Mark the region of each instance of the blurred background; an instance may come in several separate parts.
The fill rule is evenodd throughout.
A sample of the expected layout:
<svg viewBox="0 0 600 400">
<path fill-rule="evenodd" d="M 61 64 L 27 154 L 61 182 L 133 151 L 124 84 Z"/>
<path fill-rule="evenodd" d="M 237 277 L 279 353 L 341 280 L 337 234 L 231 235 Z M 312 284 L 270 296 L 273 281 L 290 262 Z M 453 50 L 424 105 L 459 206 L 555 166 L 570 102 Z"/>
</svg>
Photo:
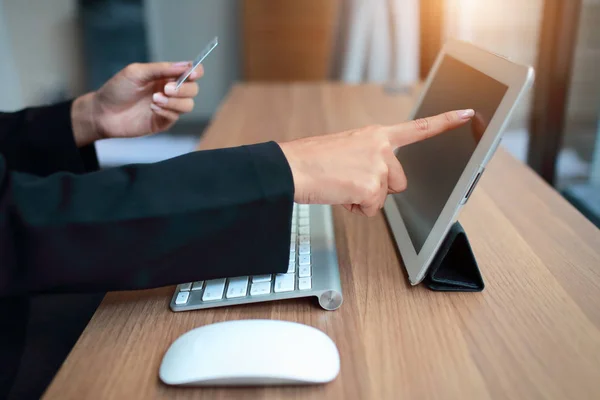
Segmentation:
<svg viewBox="0 0 600 400">
<path fill-rule="evenodd" d="M 201 90 L 195 111 L 183 118 L 171 131 L 140 139 L 109 140 L 98 143 L 99 160 L 104 167 L 133 162 L 154 162 L 191 151 L 231 86 L 238 81 L 311 81 L 334 80 L 352 83 L 378 83 L 392 95 L 405 91 L 426 77 L 437 53 L 448 36 L 463 39 L 536 68 L 536 83 L 512 121 L 502 145 L 516 157 L 527 163 L 595 223 L 600 227 L 600 0 L 176 0 L 0 0 L 0 75 L 4 84 L 0 94 L 0 110 L 5 111 L 62 100 L 97 88 L 112 75 L 131 62 L 191 60 L 212 37 L 219 36 L 221 44 L 204 63 L 207 77 L 200 81 Z"/>
</svg>

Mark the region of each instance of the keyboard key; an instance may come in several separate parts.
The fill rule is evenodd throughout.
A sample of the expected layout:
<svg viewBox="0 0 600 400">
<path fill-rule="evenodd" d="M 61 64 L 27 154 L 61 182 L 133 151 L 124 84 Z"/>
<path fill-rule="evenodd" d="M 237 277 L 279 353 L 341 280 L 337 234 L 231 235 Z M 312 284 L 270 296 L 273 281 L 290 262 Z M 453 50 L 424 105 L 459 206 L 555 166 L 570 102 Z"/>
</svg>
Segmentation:
<svg viewBox="0 0 600 400">
<path fill-rule="evenodd" d="M 296 211 L 298 209 L 298 205 L 299 204 L 295 203 L 293 205 L 293 211 Z"/>
<path fill-rule="evenodd" d="M 271 284 L 270 282 L 256 282 L 251 285 L 250 294 L 251 296 L 255 296 L 264 295 L 270 294 Z"/>
<path fill-rule="evenodd" d="M 303 277 L 298 279 L 298 289 L 301 290 L 306 290 L 311 289 L 311 278 L 309 277 Z"/>
<path fill-rule="evenodd" d="M 301 266 L 306 265 L 310 265 L 311 262 L 310 255 L 300 255 L 298 264 Z"/>
<path fill-rule="evenodd" d="M 193 283 L 191 291 L 197 291 L 202 289 L 204 281 L 197 281 Z"/>
<path fill-rule="evenodd" d="M 181 305 L 186 304 L 189 298 L 190 292 L 188 291 L 180 291 L 177 296 L 175 302 L 176 305 Z"/>
<path fill-rule="evenodd" d="M 288 268 L 287 273 L 295 273 L 295 261 L 291 261 L 288 265 Z"/>
<path fill-rule="evenodd" d="M 179 286 L 179 290 L 184 291 L 189 291 L 191 288 L 192 283 L 184 283 Z"/>
<path fill-rule="evenodd" d="M 225 279 L 217 279 L 206 281 L 206 285 L 205 290 L 203 294 L 202 301 L 211 301 L 218 300 L 222 299 L 225 286 Z"/>
<path fill-rule="evenodd" d="M 295 262 L 295 251 L 294 253 L 290 253 L 289 259 L 289 263 Z"/>
<path fill-rule="evenodd" d="M 299 220 L 298 224 L 300 227 L 307 226 L 310 224 L 310 219 L 308 218 L 299 218 Z"/>
<path fill-rule="evenodd" d="M 310 265 L 301 265 L 303 266 L 299 266 L 299 277 L 302 278 L 311 276 L 311 269 Z"/>
<path fill-rule="evenodd" d="M 296 244 L 295 242 L 291 242 L 290 245 L 290 253 L 295 253 L 296 249 Z"/>
<path fill-rule="evenodd" d="M 282 292 L 294 291 L 294 284 L 295 276 L 292 274 L 277 274 L 275 280 L 274 292 L 278 293 Z"/>
<path fill-rule="evenodd" d="M 248 284 L 248 277 L 238 277 L 234 278 L 230 278 L 228 287 L 226 295 L 227 298 L 233 298 L 242 297 L 246 296 Z"/>
<path fill-rule="evenodd" d="M 310 236 L 308 235 L 300 235 L 299 238 L 299 244 L 302 245 L 306 245 L 304 244 L 310 245 Z"/>
<path fill-rule="evenodd" d="M 310 245 L 308 244 L 304 244 L 299 246 L 299 254 L 302 255 L 306 255 L 310 254 Z"/>
<path fill-rule="evenodd" d="M 310 235 L 310 230 L 309 226 L 302 226 L 298 228 L 298 231 L 300 235 Z"/>
<path fill-rule="evenodd" d="M 291 234 L 290 242 L 292 243 L 296 243 L 297 239 L 297 235 L 295 234 Z"/>
<path fill-rule="evenodd" d="M 293 234 L 297 232 L 297 226 L 294 224 L 292 224 L 291 231 L 292 235 Z"/>
<path fill-rule="evenodd" d="M 300 218 L 309 218 L 310 214 L 310 210 L 308 210 L 304 209 L 306 210 L 301 210 L 299 213 Z"/>
<path fill-rule="evenodd" d="M 269 274 L 267 275 L 256 275 L 252 277 L 252 281 L 253 283 L 260 282 L 270 282 L 271 280 L 271 275 Z"/>
<path fill-rule="evenodd" d="M 300 210 L 298 211 L 309 210 L 310 206 L 311 205 L 305 204 L 300 204 L 298 209 Z"/>
</svg>

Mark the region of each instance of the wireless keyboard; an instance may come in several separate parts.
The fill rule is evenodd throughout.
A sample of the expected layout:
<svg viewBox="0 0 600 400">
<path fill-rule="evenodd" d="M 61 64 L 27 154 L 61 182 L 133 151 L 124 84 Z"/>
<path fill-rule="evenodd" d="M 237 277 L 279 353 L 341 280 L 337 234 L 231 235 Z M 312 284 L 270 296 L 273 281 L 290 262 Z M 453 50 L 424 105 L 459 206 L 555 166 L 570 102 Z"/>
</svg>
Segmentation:
<svg viewBox="0 0 600 400">
<path fill-rule="evenodd" d="M 335 243 L 331 207 L 326 205 L 302 205 L 294 204 L 293 209 L 290 248 L 290 255 L 287 273 L 281 274 L 259 275 L 183 283 L 178 285 L 169 305 L 173 311 L 183 311 L 296 298 L 316 296 L 321 307 L 327 310 L 336 310 L 343 302 Z"/>
</svg>

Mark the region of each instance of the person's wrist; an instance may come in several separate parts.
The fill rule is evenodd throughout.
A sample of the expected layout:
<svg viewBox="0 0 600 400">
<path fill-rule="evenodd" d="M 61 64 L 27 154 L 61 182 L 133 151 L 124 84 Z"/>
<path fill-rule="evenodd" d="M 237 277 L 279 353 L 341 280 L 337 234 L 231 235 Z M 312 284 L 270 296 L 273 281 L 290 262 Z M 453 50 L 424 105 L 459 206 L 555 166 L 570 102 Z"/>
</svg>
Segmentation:
<svg viewBox="0 0 600 400">
<path fill-rule="evenodd" d="M 95 92 L 91 92 L 77 98 L 73 102 L 71 109 L 71 116 L 73 133 L 77 147 L 83 147 L 101 139 L 101 134 L 98 129 L 98 125 L 96 121 Z"/>
<path fill-rule="evenodd" d="M 302 173 L 301 160 L 296 156 L 293 142 L 288 142 L 286 143 L 278 143 L 287 160 L 291 171 L 294 183 L 294 202 L 302 204 L 306 204 L 310 202 L 307 194 L 308 178 Z"/>
</svg>

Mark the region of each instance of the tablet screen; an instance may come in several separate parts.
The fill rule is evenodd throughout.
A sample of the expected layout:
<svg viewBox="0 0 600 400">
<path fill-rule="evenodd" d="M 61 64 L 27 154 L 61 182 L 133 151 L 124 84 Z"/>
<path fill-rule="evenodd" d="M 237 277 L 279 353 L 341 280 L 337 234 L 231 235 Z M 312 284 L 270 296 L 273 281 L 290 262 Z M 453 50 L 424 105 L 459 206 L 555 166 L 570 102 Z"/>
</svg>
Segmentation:
<svg viewBox="0 0 600 400">
<path fill-rule="evenodd" d="M 431 116 L 448 111 L 471 108 L 476 111 L 475 117 L 468 124 L 430 139 L 397 149 L 396 154 L 404 169 L 408 182 L 407 189 L 402 193 L 393 195 L 415 249 L 419 253 L 473 153 L 490 120 L 493 116 L 508 88 L 503 84 L 446 54 L 414 118 Z"/>
</svg>

